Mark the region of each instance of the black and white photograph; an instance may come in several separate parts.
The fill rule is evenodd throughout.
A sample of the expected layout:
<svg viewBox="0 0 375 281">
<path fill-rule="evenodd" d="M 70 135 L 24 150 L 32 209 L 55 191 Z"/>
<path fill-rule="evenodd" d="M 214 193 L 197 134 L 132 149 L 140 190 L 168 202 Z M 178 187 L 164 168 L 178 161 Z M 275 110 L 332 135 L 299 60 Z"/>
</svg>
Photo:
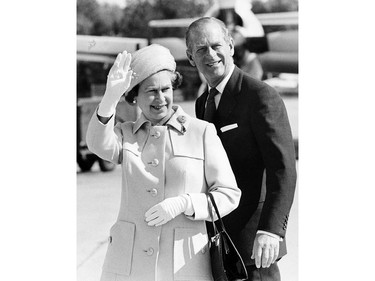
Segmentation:
<svg viewBox="0 0 375 281">
<path fill-rule="evenodd" d="M 0 240 L 1 280 L 114 281 L 194 281 L 256 281 L 373 280 L 372 265 L 375 245 L 372 241 L 374 205 L 375 114 L 373 93 L 375 46 L 372 34 L 375 25 L 371 1 L 331 0 L 113 0 L 29 1 L 4 1 L 2 7 L 0 56 L 1 66 L 1 107 L 3 126 L 0 142 L 1 151 L 0 202 L 1 225 Z"/>
<path fill-rule="evenodd" d="M 298 1 L 252 1 L 246 0 L 224 1 L 122 1 L 110 2 L 78 0 L 77 5 L 77 281 L 100 280 L 275 280 L 298 280 L 298 201 L 297 196 L 298 144 Z"/>
</svg>

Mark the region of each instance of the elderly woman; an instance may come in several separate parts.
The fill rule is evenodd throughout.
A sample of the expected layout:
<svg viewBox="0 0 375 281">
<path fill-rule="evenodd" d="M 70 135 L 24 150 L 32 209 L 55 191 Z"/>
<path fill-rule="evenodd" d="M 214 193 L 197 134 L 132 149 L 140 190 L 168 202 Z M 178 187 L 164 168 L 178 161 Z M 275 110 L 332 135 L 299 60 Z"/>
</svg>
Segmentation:
<svg viewBox="0 0 375 281">
<path fill-rule="evenodd" d="M 179 106 L 173 105 L 173 91 L 181 82 L 181 75 L 175 71 L 177 64 L 167 48 L 154 44 L 141 49 L 134 53 L 133 57 L 125 51 L 118 56 L 109 73 L 105 93 L 101 102 L 90 122 L 87 134 L 87 143 L 90 150 L 105 160 L 122 165 L 122 188 L 121 203 L 117 221 L 110 230 L 109 244 L 103 267 L 101 281 L 115 281 L 135 280 L 139 281 L 212 280 L 207 234 L 205 221 L 210 219 L 206 193 L 212 192 L 220 212 L 224 217 L 238 206 L 241 193 L 237 186 L 234 176 L 225 152 L 212 124 L 188 116 Z M 142 113 L 137 121 L 113 124 L 116 105 L 125 91 L 127 101 L 138 105 Z"/>
</svg>

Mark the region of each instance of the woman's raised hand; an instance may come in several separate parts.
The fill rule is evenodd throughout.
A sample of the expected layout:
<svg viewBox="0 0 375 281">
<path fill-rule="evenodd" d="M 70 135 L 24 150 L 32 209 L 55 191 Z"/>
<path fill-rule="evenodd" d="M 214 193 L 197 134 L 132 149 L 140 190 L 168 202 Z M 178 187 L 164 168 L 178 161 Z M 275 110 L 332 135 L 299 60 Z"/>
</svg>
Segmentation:
<svg viewBox="0 0 375 281">
<path fill-rule="evenodd" d="M 106 89 L 106 92 L 109 91 L 113 94 L 117 95 L 119 99 L 123 93 L 128 89 L 130 84 L 133 71 L 130 68 L 131 58 L 131 54 L 126 51 L 122 51 L 124 52 L 118 54 L 116 59 L 108 74 Z"/>
<path fill-rule="evenodd" d="M 105 117 L 109 117 L 113 115 L 115 111 L 116 106 L 119 101 L 121 96 L 126 92 L 129 87 L 131 80 L 133 72 L 130 68 L 131 58 L 131 54 L 124 51 L 118 54 L 116 59 L 113 65 L 110 70 L 107 78 L 106 89 L 102 100 L 99 106 L 98 115 Z"/>
</svg>

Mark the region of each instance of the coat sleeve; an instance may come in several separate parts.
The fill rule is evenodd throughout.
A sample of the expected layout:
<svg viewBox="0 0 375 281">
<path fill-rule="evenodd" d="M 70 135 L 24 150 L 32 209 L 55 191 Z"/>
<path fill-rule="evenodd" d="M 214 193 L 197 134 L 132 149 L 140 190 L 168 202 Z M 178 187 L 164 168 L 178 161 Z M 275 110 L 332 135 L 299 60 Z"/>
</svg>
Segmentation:
<svg viewBox="0 0 375 281">
<path fill-rule="evenodd" d="M 281 98 L 273 88 L 269 87 L 264 87 L 257 97 L 257 100 L 252 103 L 254 107 L 251 111 L 252 117 L 252 128 L 260 150 L 265 167 L 266 173 L 266 195 L 258 227 L 258 229 L 270 232 L 278 235 L 284 237 L 285 235 L 288 217 L 294 196 L 296 181 L 296 172 L 294 147 L 291 130 L 285 106 Z"/>
<path fill-rule="evenodd" d="M 204 147 L 204 160 L 205 178 L 208 188 L 208 192 L 212 192 L 219 210 L 220 214 L 222 217 L 228 214 L 238 206 L 240 200 L 241 192 L 237 185 L 235 178 L 225 151 L 219 138 L 217 135 L 215 127 L 211 124 L 208 124 L 205 131 L 203 143 Z M 189 193 L 195 213 L 193 220 L 211 220 L 208 209 L 207 195 L 204 193 Z"/>
<path fill-rule="evenodd" d="M 122 159 L 122 137 L 120 124 L 114 126 L 114 116 L 109 120 L 107 124 L 104 124 L 100 122 L 97 116 L 97 111 L 95 111 L 89 123 L 86 138 L 87 145 L 89 150 L 98 156 L 103 159 L 111 162 L 117 164 L 121 163 Z"/>
</svg>

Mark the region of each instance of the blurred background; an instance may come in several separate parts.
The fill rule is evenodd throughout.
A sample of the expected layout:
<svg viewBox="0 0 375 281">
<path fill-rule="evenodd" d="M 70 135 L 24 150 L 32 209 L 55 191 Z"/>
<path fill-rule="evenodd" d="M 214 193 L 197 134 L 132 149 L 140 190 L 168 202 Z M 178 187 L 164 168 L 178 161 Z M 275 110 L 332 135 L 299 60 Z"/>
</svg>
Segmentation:
<svg viewBox="0 0 375 281">
<path fill-rule="evenodd" d="M 235 53 L 234 57 L 236 65 L 251 75 L 270 84 L 279 90 L 281 95 L 298 97 L 298 0 L 181 0 L 177 1 L 171 0 L 77 0 L 77 162 L 81 171 L 89 171 L 94 163 L 98 160 L 102 171 L 113 170 L 113 165 L 98 159 L 87 150 L 85 143 L 87 124 L 105 89 L 106 76 L 117 54 L 125 50 L 132 52 L 151 43 L 157 43 L 169 48 L 177 63 L 177 69 L 183 76 L 182 86 L 173 94 L 176 103 L 193 101 L 204 91 L 206 84 L 195 68 L 190 65 L 185 54 L 186 47 L 184 37 L 186 29 L 195 18 L 202 16 L 214 16 L 224 21 L 231 32 L 235 42 Z M 134 120 L 138 113 L 137 109 L 121 101 L 118 108 L 117 117 L 119 121 Z M 298 150 L 297 123 L 292 122 L 297 154 Z M 296 115 L 293 111 L 290 115 Z"/>
<path fill-rule="evenodd" d="M 291 125 L 298 161 L 298 0 L 131 0 L 77 0 L 77 163 L 77 281 L 99 280 L 101 268 L 105 253 L 109 228 L 115 222 L 119 205 L 121 173 L 120 167 L 103 160 L 88 151 L 85 141 L 85 137 L 88 123 L 104 92 L 107 74 L 117 54 L 125 50 L 132 52 L 151 43 L 157 43 L 169 48 L 177 63 L 177 69 L 183 76 L 183 83 L 179 89 L 174 92 L 174 102 L 182 107 L 189 115 L 194 116 L 194 101 L 204 90 L 206 86 L 204 79 L 189 63 L 185 53 L 186 47 L 184 38 L 186 29 L 195 18 L 203 16 L 214 16 L 225 22 L 234 39 L 235 47 L 234 59 L 237 66 L 241 68 L 250 75 L 271 85 L 278 90 L 286 106 Z M 298 184 L 296 195 L 290 216 L 287 237 L 289 254 L 279 262 L 283 281 L 298 281 Z M 139 113 L 137 107 L 128 105 L 123 98 L 117 108 L 116 117 L 117 121 L 135 120 Z"/>
</svg>

